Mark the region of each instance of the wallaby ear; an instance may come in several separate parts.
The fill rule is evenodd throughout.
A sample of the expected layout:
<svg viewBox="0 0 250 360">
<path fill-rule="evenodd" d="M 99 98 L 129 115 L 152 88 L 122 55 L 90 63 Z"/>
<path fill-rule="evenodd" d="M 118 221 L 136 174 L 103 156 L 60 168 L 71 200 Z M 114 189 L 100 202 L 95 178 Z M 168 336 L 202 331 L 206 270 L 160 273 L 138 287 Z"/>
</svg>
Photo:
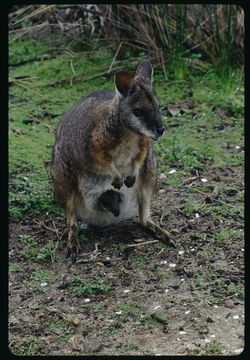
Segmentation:
<svg viewBox="0 0 250 360">
<path fill-rule="evenodd" d="M 133 82 L 133 78 L 132 77 L 128 72 L 124 71 L 117 71 L 115 75 L 115 84 L 118 91 L 124 96 L 126 96 L 128 92 L 131 87 Z"/>
<path fill-rule="evenodd" d="M 149 80 L 150 80 L 150 84 L 152 82 L 153 70 L 151 64 L 148 62 L 144 62 L 140 64 L 137 69 L 135 77 L 136 76 L 140 76 Z"/>
</svg>

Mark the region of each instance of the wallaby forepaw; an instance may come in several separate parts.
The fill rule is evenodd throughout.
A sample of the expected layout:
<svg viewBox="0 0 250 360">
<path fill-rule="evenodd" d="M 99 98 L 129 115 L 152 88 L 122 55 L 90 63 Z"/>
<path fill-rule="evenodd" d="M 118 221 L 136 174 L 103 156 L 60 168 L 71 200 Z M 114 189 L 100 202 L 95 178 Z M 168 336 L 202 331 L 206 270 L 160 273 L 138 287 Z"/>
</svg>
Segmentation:
<svg viewBox="0 0 250 360">
<path fill-rule="evenodd" d="M 133 186 L 135 182 L 136 178 L 135 176 L 127 176 L 127 177 L 124 182 L 125 184 L 128 188 Z"/>
<path fill-rule="evenodd" d="M 111 184 L 114 188 L 119 189 L 121 188 L 123 184 L 123 180 L 120 178 L 116 178 Z"/>
</svg>

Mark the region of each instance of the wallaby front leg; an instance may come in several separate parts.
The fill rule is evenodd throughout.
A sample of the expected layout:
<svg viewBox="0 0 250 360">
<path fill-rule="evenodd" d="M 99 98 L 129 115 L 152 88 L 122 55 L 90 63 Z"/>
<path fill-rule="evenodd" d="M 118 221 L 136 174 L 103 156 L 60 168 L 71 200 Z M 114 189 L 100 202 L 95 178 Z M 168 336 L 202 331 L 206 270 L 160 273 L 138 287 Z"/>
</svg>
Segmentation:
<svg viewBox="0 0 250 360">
<path fill-rule="evenodd" d="M 101 150 L 94 152 L 94 157 L 98 164 L 107 169 L 109 173 L 110 173 L 112 177 L 112 181 L 111 185 L 115 187 L 116 189 L 120 189 L 122 187 L 123 183 L 123 181 L 121 175 L 114 164 L 113 159 L 110 155 L 106 152 L 102 150 L 100 151 Z"/>
<path fill-rule="evenodd" d="M 76 217 L 75 199 L 75 195 L 71 195 L 67 203 L 67 206 L 65 211 L 67 219 L 68 239 L 67 244 L 66 257 L 68 257 L 71 255 L 72 259 L 72 263 L 75 263 L 78 254 L 80 250 L 80 246 L 78 240 L 78 236 L 79 228 Z"/>
<path fill-rule="evenodd" d="M 124 181 L 125 184 L 128 188 L 133 186 L 135 182 L 138 175 L 139 169 L 141 165 L 140 163 L 136 162 L 134 162 L 133 171 L 131 175 L 128 175 Z"/>
<path fill-rule="evenodd" d="M 138 144 L 139 150 L 140 150 L 138 154 L 133 160 L 132 174 L 129 174 L 125 180 L 124 182 L 127 187 L 132 187 L 134 184 L 138 175 L 140 167 L 142 166 L 143 162 L 144 161 L 147 154 L 148 148 L 148 144 L 149 140 L 145 137 L 141 137 L 143 138 L 140 138 Z"/>
<path fill-rule="evenodd" d="M 119 172 L 115 166 L 114 163 L 111 163 L 110 165 L 110 169 L 109 169 L 112 176 L 112 182 L 111 184 L 114 188 L 119 189 L 122 187 L 123 183 L 122 177 L 121 176 Z"/>
</svg>

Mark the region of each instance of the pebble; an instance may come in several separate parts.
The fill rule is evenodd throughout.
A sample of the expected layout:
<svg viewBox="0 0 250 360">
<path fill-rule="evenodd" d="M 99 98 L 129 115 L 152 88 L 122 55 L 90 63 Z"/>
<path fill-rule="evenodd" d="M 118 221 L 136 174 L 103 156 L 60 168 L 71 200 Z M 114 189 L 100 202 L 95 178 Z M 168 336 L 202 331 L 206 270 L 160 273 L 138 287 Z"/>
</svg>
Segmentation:
<svg viewBox="0 0 250 360">
<path fill-rule="evenodd" d="M 41 283 L 40 286 L 43 287 L 47 286 L 49 284 L 45 282 L 43 283 Z"/>
<path fill-rule="evenodd" d="M 118 311 L 116 312 L 114 313 L 118 315 L 122 314 L 122 311 Z"/>
<path fill-rule="evenodd" d="M 214 338 L 215 338 L 215 335 L 212 335 L 209 337 Z"/>
<path fill-rule="evenodd" d="M 159 263 L 162 265 L 167 264 L 167 261 L 165 260 L 163 260 Z"/>
<path fill-rule="evenodd" d="M 236 349 L 235 348 L 234 353 L 238 353 L 238 354 L 242 352 L 243 350 L 241 347 L 240 349 Z"/>
<path fill-rule="evenodd" d="M 200 180 L 204 183 L 206 183 L 208 180 L 205 178 L 203 178 Z"/>
<path fill-rule="evenodd" d="M 182 334 L 186 334 L 186 332 L 184 331 L 179 331 L 179 334 L 184 335 Z"/>
<path fill-rule="evenodd" d="M 87 298 L 83 301 L 86 303 L 90 302 L 90 300 L 91 299 Z"/>
<path fill-rule="evenodd" d="M 172 174 L 176 172 L 176 171 L 177 170 L 173 169 L 169 171 L 169 174 Z"/>
<path fill-rule="evenodd" d="M 159 192 L 160 193 L 164 193 L 166 191 L 164 189 L 160 189 Z"/>
<path fill-rule="evenodd" d="M 163 173 L 161 173 L 159 178 L 162 179 L 166 179 L 168 177 Z"/>
<path fill-rule="evenodd" d="M 78 318 L 74 318 L 72 321 L 72 323 L 76 326 L 78 326 L 80 323 L 80 319 Z"/>
<path fill-rule="evenodd" d="M 122 292 L 127 293 L 131 291 L 128 289 L 126 289 Z"/>
<path fill-rule="evenodd" d="M 187 310 L 186 312 L 185 310 L 185 314 L 189 314 L 191 310 Z"/>
<path fill-rule="evenodd" d="M 233 316 L 234 319 L 239 319 L 239 315 L 234 315 L 236 316 Z"/>
<path fill-rule="evenodd" d="M 160 308 L 161 306 L 162 305 L 158 305 L 154 307 L 154 310 L 156 310 Z"/>
<path fill-rule="evenodd" d="M 180 231 L 177 229 L 172 229 L 171 232 L 173 234 L 180 234 Z"/>
<path fill-rule="evenodd" d="M 200 216 L 197 212 L 195 215 L 196 218 L 199 218 Z"/>
<path fill-rule="evenodd" d="M 169 291 L 169 289 L 165 289 L 165 293 L 168 293 Z"/>
<path fill-rule="evenodd" d="M 184 253 L 184 251 L 182 250 L 178 252 L 179 255 L 183 255 Z"/>
<path fill-rule="evenodd" d="M 205 338 L 204 340 L 206 343 L 210 343 L 212 341 L 209 339 Z"/>
<path fill-rule="evenodd" d="M 177 264 L 171 263 L 170 262 L 169 267 L 173 268 L 177 266 L 175 265 Z"/>
</svg>

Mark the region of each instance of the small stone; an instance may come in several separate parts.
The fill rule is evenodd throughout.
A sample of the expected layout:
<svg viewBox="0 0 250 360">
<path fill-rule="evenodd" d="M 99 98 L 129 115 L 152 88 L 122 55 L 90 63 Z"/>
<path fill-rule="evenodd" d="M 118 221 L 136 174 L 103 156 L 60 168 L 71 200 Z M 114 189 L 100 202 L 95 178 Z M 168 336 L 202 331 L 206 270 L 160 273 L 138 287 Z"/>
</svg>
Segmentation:
<svg viewBox="0 0 250 360">
<path fill-rule="evenodd" d="M 80 323 L 80 319 L 78 318 L 74 318 L 72 321 L 72 323 L 76 326 L 78 326 Z"/>
<path fill-rule="evenodd" d="M 165 289 L 165 293 L 168 293 L 169 291 L 169 289 Z"/>
<path fill-rule="evenodd" d="M 91 299 L 87 298 L 83 301 L 86 303 L 90 302 L 90 300 Z"/>
<path fill-rule="evenodd" d="M 122 311 L 118 311 L 116 312 L 114 313 L 118 315 L 122 314 Z"/>
<path fill-rule="evenodd" d="M 127 293 L 131 291 L 128 289 L 126 289 L 122 292 Z"/>
<path fill-rule="evenodd" d="M 207 319 L 208 324 L 209 323 L 213 323 L 213 319 L 209 317 Z"/>
<path fill-rule="evenodd" d="M 185 310 L 185 314 L 189 314 L 191 310 L 187 310 L 186 312 Z"/>
<path fill-rule="evenodd" d="M 184 251 L 182 250 L 178 252 L 179 255 L 183 255 L 184 253 Z"/>
<path fill-rule="evenodd" d="M 101 267 L 105 266 L 103 262 L 96 262 L 97 267 L 98 266 L 103 266 Z"/>
<path fill-rule="evenodd" d="M 197 212 L 195 215 L 196 218 L 199 218 L 200 216 Z"/>
<path fill-rule="evenodd" d="M 154 307 L 154 310 L 156 310 L 160 308 L 161 306 L 162 305 L 158 305 Z"/>
<path fill-rule="evenodd" d="M 239 315 L 235 315 L 234 317 L 233 315 L 233 319 L 239 319 Z"/>
<path fill-rule="evenodd" d="M 177 229 L 172 229 L 171 232 L 173 234 L 180 234 L 180 231 Z"/>
<path fill-rule="evenodd" d="M 175 265 L 177 264 L 171 263 L 170 262 L 169 267 L 173 268 L 177 266 Z"/>
<path fill-rule="evenodd" d="M 162 179 L 166 179 L 168 177 L 163 173 L 161 173 L 159 178 Z"/>
<path fill-rule="evenodd" d="M 43 287 L 47 286 L 49 284 L 45 282 L 43 283 L 41 283 L 40 286 Z"/>
<path fill-rule="evenodd" d="M 160 194 L 161 192 L 161 194 L 165 192 L 165 190 L 164 189 L 160 189 L 159 192 Z"/>
<path fill-rule="evenodd" d="M 169 171 L 169 174 L 173 174 L 177 171 L 174 169 L 173 169 Z"/>
<path fill-rule="evenodd" d="M 208 180 L 205 178 L 203 178 L 200 180 L 204 183 L 206 183 Z"/>
<path fill-rule="evenodd" d="M 182 334 L 186 334 L 186 332 L 184 331 L 179 331 L 179 334 L 184 335 Z"/>
<path fill-rule="evenodd" d="M 235 349 L 234 352 L 235 353 L 239 354 L 240 353 L 244 350 L 242 349 Z"/>
<path fill-rule="evenodd" d="M 163 260 L 159 263 L 162 265 L 167 264 L 167 261 L 165 260 Z"/>
</svg>

